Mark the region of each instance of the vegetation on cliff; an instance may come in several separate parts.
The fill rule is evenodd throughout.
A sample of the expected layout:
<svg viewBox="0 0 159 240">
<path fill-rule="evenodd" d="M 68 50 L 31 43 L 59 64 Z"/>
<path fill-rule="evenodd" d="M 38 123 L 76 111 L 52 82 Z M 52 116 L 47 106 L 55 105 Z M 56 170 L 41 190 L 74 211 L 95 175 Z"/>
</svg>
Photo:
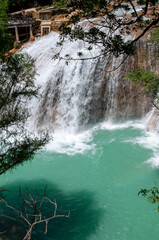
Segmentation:
<svg viewBox="0 0 159 240">
<path fill-rule="evenodd" d="M 126 74 L 126 78 L 128 78 L 136 83 L 142 83 L 142 84 L 144 88 L 145 93 L 149 94 L 154 100 L 157 97 L 159 85 L 159 76 L 153 72 L 149 71 L 146 71 L 144 68 L 138 67 L 135 72 L 132 72 L 127 75 Z"/>
</svg>

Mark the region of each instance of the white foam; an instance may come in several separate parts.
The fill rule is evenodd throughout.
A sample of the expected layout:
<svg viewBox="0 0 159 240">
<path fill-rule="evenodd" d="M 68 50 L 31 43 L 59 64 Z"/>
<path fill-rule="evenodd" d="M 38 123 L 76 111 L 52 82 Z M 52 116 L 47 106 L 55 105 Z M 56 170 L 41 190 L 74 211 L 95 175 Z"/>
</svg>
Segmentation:
<svg viewBox="0 0 159 240">
<path fill-rule="evenodd" d="M 48 151 L 52 151 L 58 153 L 71 155 L 78 154 L 83 154 L 87 151 L 93 150 L 95 146 L 95 144 L 90 143 L 92 139 L 92 131 L 90 130 L 80 133 L 76 134 L 67 133 L 62 131 L 61 132 L 59 131 L 56 132 L 52 135 L 53 139 L 53 140 L 48 143 L 50 144 L 47 144 L 46 149 Z"/>
<path fill-rule="evenodd" d="M 139 145 L 144 148 L 147 149 L 152 150 L 153 154 L 153 156 L 145 162 L 151 164 L 152 167 L 155 168 L 159 168 L 159 136 L 157 132 L 148 132 L 146 131 L 146 127 L 150 114 L 148 114 L 145 118 L 141 120 L 129 121 L 122 123 L 112 123 L 114 122 L 110 120 L 102 123 L 100 127 L 103 130 L 113 131 L 122 130 L 128 128 L 141 129 L 142 131 L 142 136 L 131 139 L 125 140 L 122 142 L 130 142 L 130 143 Z"/>
<path fill-rule="evenodd" d="M 145 130 L 143 130 L 142 135 L 141 137 L 136 137 L 138 138 L 130 139 L 122 142 L 130 142 L 130 143 L 139 145 L 143 148 L 147 149 L 152 150 L 153 154 L 153 156 L 149 159 L 145 162 L 147 163 L 150 163 L 153 168 L 158 168 L 159 166 L 159 135 L 157 133 L 153 132 L 148 132 Z"/>
<path fill-rule="evenodd" d="M 143 120 L 129 121 L 124 122 L 120 123 L 116 123 L 111 120 L 110 120 L 103 122 L 101 125 L 101 129 L 104 130 L 108 130 L 110 131 L 123 129 L 130 128 L 130 127 L 135 128 L 144 129 L 145 127 L 143 123 Z"/>
<path fill-rule="evenodd" d="M 65 154 L 71 155 L 78 154 L 83 154 L 87 151 L 95 152 L 96 144 L 92 143 L 94 133 L 99 130 L 114 131 L 120 130 L 127 128 L 131 128 L 129 127 L 143 129 L 144 127 L 143 121 L 129 121 L 122 123 L 114 123 L 110 120 L 96 125 L 88 130 L 84 131 L 80 133 L 70 133 L 62 130 L 60 131 L 55 131 L 53 135 L 52 134 L 53 139 L 48 145 L 47 143 L 46 150 L 49 151 Z M 116 140 L 113 137 L 108 143 L 110 144 Z"/>
<path fill-rule="evenodd" d="M 159 148 L 159 136 L 153 133 L 145 132 L 145 135 L 141 137 L 139 137 L 132 141 L 136 144 L 138 144 L 142 146 L 143 147 L 148 148 L 146 149 L 151 149 L 155 151 Z"/>
<path fill-rule="evenodd" d="M 155 155 L 146 162 L 149 163 L 150 163 L 153 169 L 154 168 L 159 168 L 159 151 L 153 154 Z"/>
<path fill-rule="evenodd" d="M 149 149 L 150 149 L 153 151 L 153 155 L 148 161 L 147 159 L 147 163 L 150 163 L 153 168 L 158 168 L 159 166 L 159 138 L 158 134 L 154 133 L 146 133 L 145 136 L 140 138 L 136 139 L 136 143 L 137 143 L 143 147 Z"/>
</svg>

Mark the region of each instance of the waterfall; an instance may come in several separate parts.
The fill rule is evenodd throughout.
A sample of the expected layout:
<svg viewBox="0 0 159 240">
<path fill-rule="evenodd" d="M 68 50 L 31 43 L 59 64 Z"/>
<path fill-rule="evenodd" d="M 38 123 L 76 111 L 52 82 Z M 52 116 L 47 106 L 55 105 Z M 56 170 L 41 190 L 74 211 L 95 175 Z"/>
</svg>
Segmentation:
<svg viewBox="0 0 159 240">
<path fill-rule="evenodd" d="M 41 87 L 41 95 L 40 100 L 34 100 L 33 114 L 34 122 L 37 126 L 42 128 L 47 127 L 51 131 L 59 129 L 74 133 L 83 130 L 89 126 L 105 119 L 116 118 L 123 119 L 143 117 L 151 108 L 150 99 L 145 96 L 141 88 L 132 82 L 124 79 L 125 74 L 126 74 L 133 70 L 136 63 L 135 57 L 129 57 L 122 66 L 118 67 L 119 63 L 123 60 L 124 55 L 117 59 L 113 57 L 103 57 L 96 59 L 87 61 L 81 60 L 80 61 L 72 60 L 68 64 L 63 60 L 52 60 L 53 56 L 59 49 L 56 44 L 59 36 L 56 32 L 51 32 L 50 34 L 30 44 L 23 50 L 32 56 L 36 61 L 37 74 L 36 79 L 37 85 Z M 77 59 L 77 52 L 82 51 L 85 56 L 92 56 L 92 54 L 96 54 L 98 50 L 96 47 L 91 52 L 85 49 L 85 44 L 81 41 L 76 41 L 74 42 L 66 42 L 63 47 L 62 52 L 63 56 L 68 53 Z M 110 70 L 116 68 L 118 69 L 114 71 Z"/>
</svg>

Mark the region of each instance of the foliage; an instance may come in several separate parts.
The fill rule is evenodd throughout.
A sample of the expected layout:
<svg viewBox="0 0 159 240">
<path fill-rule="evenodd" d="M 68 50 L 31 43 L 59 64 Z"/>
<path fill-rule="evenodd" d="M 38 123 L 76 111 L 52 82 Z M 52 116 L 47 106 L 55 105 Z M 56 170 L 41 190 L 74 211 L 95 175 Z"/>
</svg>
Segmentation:
<svg viewBox="0 0 159 240">
<path fill-rule="evenodd" d="M 41 148 L 48 140 L 47 134 L 40 136 L 36 137 L 29 134 L 25 126 L 27 119 L 29 115 L 29 111 L 26 106 L 27 104 L 27 100 L 34 96 L 37 97 L 38 91 L 34 83 L 35 77 L 35 69 L 34 60 L 26 54 L 17 54 L 13 56 L 9 55 L 6 58 L 6 52 L 9 47 L 9 41 L 7 29 L 6 24 L 8 19 L 6 14 L 7 8 L 7 1 L 2 2 L 2 0 L 0 0 L 0 19 L 1 23 L 0 28 L 0 94 L 0 160 L 0 175 L 4 173 L 8 170 L 13 168 L 19 164 L 23 162 L 32 158 L 37 150 Z"/>
<path fill-rule="evenodd" d="M 15 41 L 14 43 L 14 47 L 15 49 L 19 49 L 21 46 L 21 42 L 19 41 Z"/>
<path fill-rule="evenodd" d="M 159 83 L 159 76 L 157 75 L 153 72 L 149 71 L 145 71 L 144 68 L 138 67 L 134 73 L 132 72 L 127 75 L 126 74 L 126 78 L 128 78 L 132 80 L 136 83 L 142 83 L 144 87 L 146 93 L 147 93 L 154 98 L 156 97 L 158 93 Z"/>
<path fill-rule="evenodd" d="M 25 126 L 26 121 L 29 115 L 27 107 L 27 100 L 33 96 L 37 96 L 39 90 L 34 86 L 35 68 L 34 61 L 31 57 L 26 54 L 16 54 L 8 59 L 5 63 L 1 62 L 0 75 L 0 93 L 1 91 L 0 100 L 0 140 L 1 144 L 0 149 L 0 175 L 4 173 L 8 170 L 13 168 L 19 164 L 23 162 L 32 158 L 37 150 L 46 143 L 48 139 L 47 135 L 39 137 L 36 137 L 29 134 Z"/>
<path fill-rule="evenodd" d="M 68 0 L 54 0 L 54 7 L 57 8 L 62 8 L 67 7 L 68 3 Z"/>
<path fill-rule="evenodd" d="M 95 46 L 99 48 L 99 53 L 96 57 L 104 56 L 109 54 L 113 54 L 117 57 L 122 54 L 126 54 L 130 55 L 134 54 L 135 42 L 139 40 L 144 34 L 159 22 L 159 15 L 156 10 L 155 6 L 159 3 L 157 0 L 134 1 L 128 0 L 122 0 L 118 1 L 114 0 L 72 0 L 67 2 L 69 3 L 67 5 L 72 7 L 70 10 L 71 15 L 69 21 L 60 27 L 61 35 L 59 44 L 62 45 L 66 38 L 72 41 L 79 39 L 82 40 L 92 47 Z M 80 24 L 77 24 L 83 19 L 88 19 L 88 26 Z M 148 16 L 150 7 L 151 9 L 151 15 L 147 20 L 143 20 L 145 16 Z M 139 32 L 137 34 L 135 33 L 133 37 L 131 36 L 131 32 Z M 73 23 L 74 27 L 71 27 Z M 92 20 L 96 18 L 99 19 Z M 137 10 L 140 9 L 140 12 Z"/>
<path fill-rule="evenodd" d="M 6 23 L 8 19 L 7 13 L 8 5 L 8 0 L 0 0 L 0 60 L 3 56 L 4 58 L 4 53 L 9 49 L 10 41 L 11 36 L 7 29 L 7 27 Z"/>
<path fill-rule="evenodd" d="M 40 7 L 39 5 L 37 8 L 36 6 L 36 11 L 38 11 L 42 9 L 41 5 Z"/>
<path fill-rule="evenodd" d="M 155 29 L 151 32 L 151 33 L 150 37 L 149 42 L 154 43 L 158 43 L 159 41 L 159 29 L 157 28 Z"/>
<path fill-rule="evenodd" d="M 148 189 L 141 189 L 139 193 L 137 194 L 140 195 L 141 195 L 147 198 L 148 202 L 152 203 L 153 204 L 157 204 L 157 210 L 159 213 L 159 188 L 158 190 L 157 186 L 152 187 L 154 188 Z"/>
</svg>

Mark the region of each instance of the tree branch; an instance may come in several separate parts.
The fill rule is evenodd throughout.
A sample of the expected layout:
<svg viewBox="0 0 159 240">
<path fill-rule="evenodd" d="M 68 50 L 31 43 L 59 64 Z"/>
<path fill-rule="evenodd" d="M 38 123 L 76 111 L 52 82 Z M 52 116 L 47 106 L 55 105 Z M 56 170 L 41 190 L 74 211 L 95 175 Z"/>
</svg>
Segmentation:
<svg viewBox="0 0 159 240">
<path fill-rule="evenodd" d="M 3 202 L 7 208 L 9 208 L 12 210 L 26 222 L 28 226 L 26 234 L 23 239 L 24 240 L 31 240 L 32 231 L 36 224 L 37 225 L 43 223 L 45 223 L 45 229 L 44 234 L 46 234 L 48 229 L 48 222 L 55 218 L 64 218 L 62 217 L 68 218 L 70 217 L 70 213 L 69 211 L 66 215 L 62 209 L 61 210 L 62 214 L 57 214 L 58 207 L 57 204 L 56 200 L 52 201 L 52 200 L 46 197 L 46 194 L 47 184 L 44 191 L 44 194 L 41 200 L 39 206 L 36 200 L 37 196 L 37 192 L 34 198 L 32 196 L 28 190 L 27 195 L 28 199 L 27 199 L 24 197 L 23 196 L 20 187 L 19 190 L 19 195 L 22 200 L 23 204 L 25 207 L 25 213 L 21 211 L 18 210 L 12 206 L 7 203 L 3 198 L 1 198 L 1 202 Z M 45 201 L 46 204 L 46 202 L 50 203 L 52 207 L 53 213 L 51 216 L 44 216 L 42 213 L 41 209 Z M 34 213 L 30 214 L 30 212 L 31 211 Z"/>
</svg>

